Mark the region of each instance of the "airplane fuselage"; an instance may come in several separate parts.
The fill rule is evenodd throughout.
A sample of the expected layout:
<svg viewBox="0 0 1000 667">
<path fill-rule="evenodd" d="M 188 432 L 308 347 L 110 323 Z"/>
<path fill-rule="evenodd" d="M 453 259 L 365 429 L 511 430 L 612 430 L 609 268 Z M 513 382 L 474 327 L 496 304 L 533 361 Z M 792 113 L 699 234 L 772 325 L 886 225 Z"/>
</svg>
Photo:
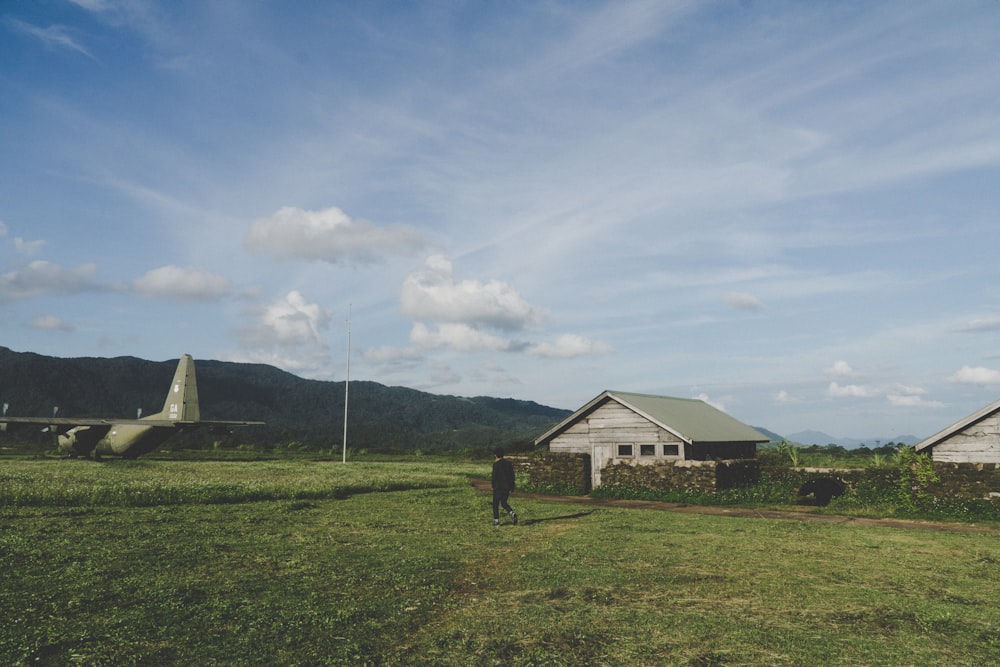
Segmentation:
<svg viewBox="0 0 1000 667">
<path fill-rule="evenodd" d="M 158 413 L 134 420 L 91 418 L 79 419 L 27 417 L 7 417 L 6 404 L 0 419 L 0 429 L 10 424 L 37 424 L 46 426 L 46 430 L 56 435 L 59 450 L 72 456 L 87 456 L 97 458 L 107 455 L 135 458 L 154 450 L 175 433 L 202 426 L 227 429 L 232 426 L 260 425 L 264 422 L 201 420 L 194 363 L 190 355 L 185 354 L 180 358 L 162 410 Z"/>
<path fill-rule="evenodd" d="M 107 427 L 81 426 L 69 430 L 66 434 L 58 436 L 59 450 L 76 456 L 97 456 L 110 455 L 134 458 L 154 450 L 178 430 L 174 427 L 134 424 L 112 424 Z"/>
</svg>

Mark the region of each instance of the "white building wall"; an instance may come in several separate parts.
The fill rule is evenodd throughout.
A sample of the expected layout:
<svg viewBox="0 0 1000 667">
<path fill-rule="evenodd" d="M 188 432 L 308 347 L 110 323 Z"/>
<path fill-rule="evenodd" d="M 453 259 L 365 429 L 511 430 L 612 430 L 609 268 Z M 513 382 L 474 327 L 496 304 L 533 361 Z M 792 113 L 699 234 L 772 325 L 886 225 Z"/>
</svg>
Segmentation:
<svg viewBox="0 0 1000 667">
<path fill-rule="evenodd" d="M 932 448 L 932 459 L 936 461 L 954 463 L 1000 463 L 1000 415 L 995 414 L 985 418 L 950 437 Z"/>
</svg>

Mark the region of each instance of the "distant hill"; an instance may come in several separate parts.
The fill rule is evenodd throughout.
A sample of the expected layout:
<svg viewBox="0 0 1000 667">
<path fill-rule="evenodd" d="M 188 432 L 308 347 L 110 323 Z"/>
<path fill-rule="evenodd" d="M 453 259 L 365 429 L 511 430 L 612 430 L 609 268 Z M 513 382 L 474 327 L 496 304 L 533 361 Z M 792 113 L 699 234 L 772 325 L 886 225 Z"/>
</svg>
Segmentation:
<svg viewBox="0 0 1000 667">
<path fill-rule="evenodd" d="M 753 426 L 753 428 L 762 434 L 770 438 L 772 442 L 778 442 L 783 441 L 784 437 L 776 433 L 763 427 L 757 426 Z"/>
<path fill-rule="evenodd" d="M 534 438 L 569 415 L 570 411 L 515 399 L 438 395 L 401 387 L 392 387 L 369 381 L 352 381 L 349 386 L 348 446 L 357 449 L 415 450 L 420 449 L 473 449 L 503 446 L 513 449 L 526 449 Z M 303 379 L 269 365 L 195 360 L 202 418 L 208 419 L 265 421 L 267 426 L 239 429 L 224 438 L 229 443 L 269 446 L 338 447 L 343 440 L 344 383 Z M 145 416 L 161 411 L 177 360 L 154 362 L 131 357 L 101 358 L 58 358 L 0 348 L 0 403 L 9 403 L 9 416 L 48 416 L 57 405 L 59 417 L 110 417 L 135 418 L 139 409 Z M 203 446 L 221 438 L 203 429 L 171 439 L 170 446 Z"/>
<path fill-rule="evenodd" d="M 882 437 L 866 439 L 838 438 L 822 432 L 813 430 L 807 430 L 787 435 L 787 441 L 807 445 L 822 445 L 835 444 L 850 449 L 866 446 L 872 448 L 892 442 L 913 445 L 921 441 L 913 435 L 900 435 L 893 438 Z"/>
</svg>

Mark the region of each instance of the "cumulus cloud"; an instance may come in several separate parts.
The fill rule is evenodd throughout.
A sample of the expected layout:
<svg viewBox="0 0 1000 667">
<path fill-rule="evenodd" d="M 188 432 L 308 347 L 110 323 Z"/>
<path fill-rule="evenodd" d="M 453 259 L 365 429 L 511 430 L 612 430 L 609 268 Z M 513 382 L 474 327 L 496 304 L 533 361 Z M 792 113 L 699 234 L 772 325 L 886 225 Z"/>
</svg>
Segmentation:
<svg viewBox="0 0 1000 667">
<path fill-rule="evenodd" d="M 38 254 L 46 244 L 44 240 L 26 241 L 20 237 L 15 237 L 14 242 L 15 248 L 18 253 L 24 255 L 29 256 Z"/>
<path fill-rule="evenodd" d="M 923 407 L 936 408 L 943 407 L 944 403 L 937 401 L 931 401 L 925 400 L 921 395 L 902 395 L 889 393 L 886 397 L 892 405 L 896 407 Z"/>
<path fill-rule="evenodd" d="M 227 355 L 230 360 L 272 364 L 293 371 L 305 377 L 331 378 L 333 373 L 330 353 L 322 335 L 323 331 L 328 328 L 333 313 L 310 301 L 299 291 L 292 291 L 277 299 L 250 309 L 247 314 L 252 320 L 238 331 L 244 350 Z"/>
<path fill-rule="evenodd" d="M 840 398 L 846 397 L 863 398 L 878 396 L 880 393 L 877 389 L 863 385 L 852 384 L 843 386 L 835 382 L 831 382 L 827 391 L 831 397 Z"/>
<path fill-rule="evenodd" d="M 167 265 L 150 271 L 134 281 L 133 286 L 136 292 L 148 297 L 167 298 L 184 302 L 201 301 L 212 301 L 229 295 L 233 289 L 230 279 L 199 269 Z"/>
<path fill-rule="evenodd" d="M 511 333 L 542 325 L 548 319 L 545 311 L 530 304 L 510 285 L 501 281 L 455 280 L 451 261 L 436 254 L 428 259 L 424 266 L 407 277 L 402 286 L 400 296 L 402 310 L 414 320 L 409 339 L 418 348 L 427 349 L 444 347 L 463 352 L 519 352 L 542 358 L 564 359 L 613 351 L 609 345 L 575 334 L 563 334 L 551 342 L 534 342 L 512 338 Z"/>
<path fill-rule="evenodd" d="M 764 309 L 764 305 L 754 294 L 743 292 L 731 292 L 725 295 L 725 301 L 731 307 L 738 310 L 755 311 L 759 311 Z"/>
<path fill-rule="evenodd" d="M 29 326 L 34 329 L 43 330 L 65 332 L 71 332 L 75 331 L 76 327 L 68 323 L 53 315 L 39 315 L 33 320 Z"/>
<path fill-rule="evenodd" d="M 787 404 L 797 402 L 797 399 L 785 390 L 779 390 L 775 396 L 775 401 L 780 404 Z"/>
<path fill-rule="evenodd" d="M 613 352 L 611 346 L 601 342 L 593 341 L 585 337 L 574 334 L 563 334 L 557 338 L 555 342 L 544 342 L 535 344 L 528 347 L 528 353 L 538 357 L 551 358 L 572 358 L 595 354 L 603 354 Z"/>
<path fill-rule="evenodd" d="M 698 393 L 694 398 L 702 401 L 712 406 L 721 411 L 725 412 L 725 404 L 720 401 L 711 399 L 706 393 Z"/>
<path fill-rule="evenodd" d="M 923 397 L 927 392 L 922 388 L 897 384 L 893 389 L 888 392 L 886 396 L 891 405 L 898 407 L 921 407 L 936 408 L 943 407 L 943 402 L 927 400 Z"/>
<path fill-rule="evenodd" d="M 94 280 L 96 273 L 96 265 L 92 263 L 85 264 L 73 269 L 67 269 L 46 261 L 39 260 L 32 262 L 20 270 L 0 275 L 0 302 L 33 298 L 46 294 L 74 294 L 86 291 L 102 289 Z"/>
<path fill-rule="evenodd" d="M 983 367 L 972 367 L 965 365 L 948 378 L 949 382 L 959 383 L 985 385 L 1000 384 L 1000 371 Z"/>
<path fill-rule="evenodd" d="M 6 236 L 8 229 L 6 225 L 6 224 L 1 221 L 0 222 L 0 237 L 5 236 Z"/>
<path fill-rule="evenodd" d="M 832 366 L 824 371 L 829 375 L 836 377 L 853 377 L 857 374 L 846 361 L 840 360 L 834 362 Z"/>
<path fill-rule="evenodd" d="M 510 340 L 487 332 L 476 329 L 465 323 L 442 323 L 433 330 L 420 322 L 415 322 L 411 330 L 410 339 L 413 344 L 422 348 L 429 348 L 446 347 L 464 352 L 485 351 L 510 351 L 520 345 Z"/>
<path fill-rule="evenodd" d="M 494 280 L 485 283 L 474 280 L 454 281 L 452 263 L 442 256 L 431 256 L 426 262 L 424 267 L 408 276 L 403 284 L 400 297 L 403 311 L 414 319 L 466 324 L 470 326 L 484 326 L 507 331 L 519 330 L 528 325 L 540 323 L 545 317 L 544 312 L 526 302 L 515 289 L 503 282 Z"/>
<path fill-rule="evenodd" d="M 364 351 L 362 355 L 365 360 L 372 363 L 381 364 L 410 364 L 420 361 L 423 357 L 422 353 L 418 350 L 414 348 L 401 348 L 389 346 L 381 346 L 377 348 L 371 348 Z"/>
<path fill-rule="evenodd" d="M 404 225 L 379 226 L 364 220 L 352 218 L 336 207 L 313 211 L 292 207 L 283 207 L 270 217 L 253 221 L 244 244 L 249 249 L 265 251 L 281 258 L 320 261 L 334 263 L 346 261 L 372 262 L 389 253 L 412 252 L 424 246 L 423 238 L 417 230 Z"/>
<path fill-rule="evenodd" d="M 284 296 L 265 305 L 258 315 L 252 329 L 248 330 L 246 337 L 257 343 L 268 343 L 284 345 L 320 345 L 325 347 L 320 332 L 328 327 L 331 316 L 330 312 L 314 303 L 309 303 L 301 293 L 293 290 Z"/>
</svg>

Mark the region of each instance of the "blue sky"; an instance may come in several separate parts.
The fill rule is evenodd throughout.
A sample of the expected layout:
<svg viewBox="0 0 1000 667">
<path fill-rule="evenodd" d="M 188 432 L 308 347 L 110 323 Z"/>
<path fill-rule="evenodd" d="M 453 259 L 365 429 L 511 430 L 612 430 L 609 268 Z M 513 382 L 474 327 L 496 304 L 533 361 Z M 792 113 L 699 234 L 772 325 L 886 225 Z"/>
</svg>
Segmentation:
<svg viewBox="0 0 1000 667">
<path fill-rule="evenodd" d="M 350 311 L 351 377 L 445 394 L 509 396 L 573 410 L 606 389 L 704 398 L 743 421 L 784 433 L 817 428 L 839 437 L 927 436 L 999 398 L 1000 378 L 1000 2 L 355 2 L 41 0 L 0 4 L 0 346 L 62 357 L 208 358 L 273 364 L 304 377 L 344 380 Z"/>
</svg>

